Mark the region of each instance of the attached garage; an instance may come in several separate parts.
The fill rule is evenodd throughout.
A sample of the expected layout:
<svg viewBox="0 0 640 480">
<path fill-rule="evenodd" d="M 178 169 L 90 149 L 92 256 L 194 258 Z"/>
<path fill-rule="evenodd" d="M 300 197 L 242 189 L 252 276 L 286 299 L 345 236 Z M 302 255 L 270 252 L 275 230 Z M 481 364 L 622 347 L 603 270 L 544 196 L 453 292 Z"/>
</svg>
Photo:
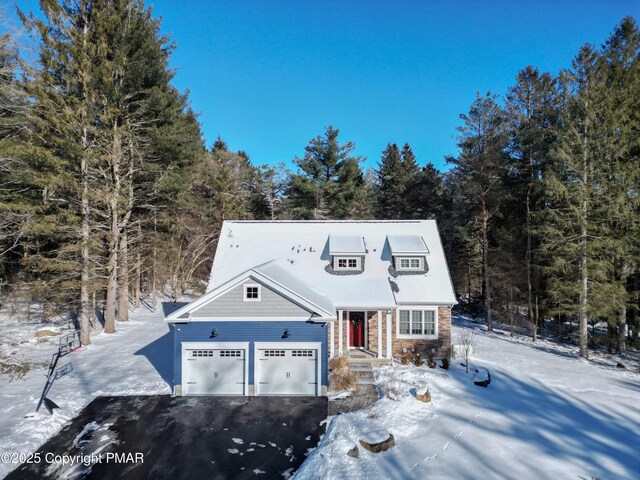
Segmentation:
<svg viewBox="0 0 640 480">
<path fill-rule="evenodd" d="M 247 395 L 248 373 L 248 343 L 221 343 L 183 342 L 182 347 L 182 371 L 184 395 Z"/>
<path fill-rule="evenodd" d="M 321 343 L 295 343 L 281 342 L 269 343 L 255 342 L 255 395 L 305 395 L 312 396 L 319 395 L 320 359 Z"/>
</svg>

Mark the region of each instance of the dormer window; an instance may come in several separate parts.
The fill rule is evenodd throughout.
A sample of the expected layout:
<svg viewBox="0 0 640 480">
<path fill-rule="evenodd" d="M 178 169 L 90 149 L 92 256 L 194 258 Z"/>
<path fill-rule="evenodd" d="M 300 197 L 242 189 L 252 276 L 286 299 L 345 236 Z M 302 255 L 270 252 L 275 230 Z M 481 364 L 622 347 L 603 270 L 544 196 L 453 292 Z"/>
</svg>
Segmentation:
<svg viewBox="0 0 640 480">
<path fill-rule="evenodd" d="M 361 261 L 360 257 L 334 257 L 334 268 L 337 270 L 357 270 L 361 269 L 360 261 Z"/>
<path fill-rule="evenodd" d="M 416 271 L 424 269 L 424 257 L 396 257 L 396 269 L 404 271 Z"/>
<path fill-rule="evenodd" d="M 256 284 L 244 284 L 244 301 L 252 301 L 257 302 L 261 301 L 261 289 L 260 285 Z"/>
<path fill-rule="evenodd" d="M 365 257 L 367 252 L 365 242 L 363 236 L 353 235 L 338 235 L 331 234 L 328 241 L 329 254 L 332 258 L 331 263 L 327 268 L 328 272 L 333 274 L 352 275 L 360 274 L 364 271 Z"/>
<path fill-rule="evenodd" d="M 393 266 L 396 274 L 415 274 L 426 273 L 428 269 L 427 260 L 429 251 L 423 237 L 415 235 L 389 235 L 387 238 L 388 247 L 393 258 Z"/>
</svg>

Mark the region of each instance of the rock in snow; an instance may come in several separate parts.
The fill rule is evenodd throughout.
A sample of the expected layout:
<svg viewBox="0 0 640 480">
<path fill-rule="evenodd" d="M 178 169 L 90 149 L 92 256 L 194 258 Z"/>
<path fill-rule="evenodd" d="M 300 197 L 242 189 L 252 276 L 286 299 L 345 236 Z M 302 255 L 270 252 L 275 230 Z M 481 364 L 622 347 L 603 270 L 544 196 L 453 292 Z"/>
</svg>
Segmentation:
<svg viewBox="0 0 640 480">
<path fill-rule="evenodd" d="M 365 441 L 361 439 L 359 442 L 362 447 L 374 453 L 377 453 L 385 451 L 389 449 L 395 445 L 395 440 L 393 435 L 389 434 L 388 438 L 380 442 L 374 443 L 370 443 Z"/>
<path fill-rule="evenodd" d="M 358 458 L 359 456 L 359 450 L 357 445 L 354 445 L 351 449 L 347 451 L 347 455 L 354 458 Z"/>
<path fill-rule="evenodd" d="M 432 402 L 431 401 L 431 394 L 427 386 L 425 386 L 415 391 L 417 392 L 415 396 L 416 400 L 426 403 Z"/>
<path fill-rule="evenodd" d="M 60 328 L 52 326 L 45 326 L 47 327 L 42 327 L 37 329 L 35 333 L 36 338 L 46 337 L 51 336 L 56 336 L 60 334 Z"/>
<path fill-rule="evenodd" d="M 480 368 L 475 370 L 474 384 L 479 386 L 486 387 L 491 383 L 491 378 L 490 374 L 488 370 L 484 368 Z"/>
</svg>

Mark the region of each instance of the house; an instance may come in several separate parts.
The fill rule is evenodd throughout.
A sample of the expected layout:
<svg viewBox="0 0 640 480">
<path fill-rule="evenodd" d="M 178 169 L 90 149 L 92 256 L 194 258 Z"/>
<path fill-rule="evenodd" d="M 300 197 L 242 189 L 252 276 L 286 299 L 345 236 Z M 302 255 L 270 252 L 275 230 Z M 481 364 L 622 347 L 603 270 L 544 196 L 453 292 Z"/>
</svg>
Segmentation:
<svg viewBox="0 0 640 480">
<path fill-rule="evenodd" d="M 438 358 L 449 357 L 451 352 L 451 309 L 456 301 L 436 223 L 432 220 L 407 220 L 403 221 L 225 221 L 222 228 L 207 290 L 205 295 L 166 317 L 174 338 L 174 394 L 179 395 L 206 394 L 237 395 L 325 395 L 328 387 L 328 358 L 360 348 L 381 359 L 391 359 L 414 353 L 431 354 Z"/>
</svg>

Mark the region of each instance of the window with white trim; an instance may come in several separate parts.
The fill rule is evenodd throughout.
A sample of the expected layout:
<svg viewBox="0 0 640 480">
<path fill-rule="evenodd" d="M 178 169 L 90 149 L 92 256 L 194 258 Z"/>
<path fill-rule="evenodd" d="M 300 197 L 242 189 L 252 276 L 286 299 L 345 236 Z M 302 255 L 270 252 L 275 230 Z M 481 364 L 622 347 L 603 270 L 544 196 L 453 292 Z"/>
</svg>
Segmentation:
<svg viewBox="0 0 640 480">
<path fill-rule="evenodd" d="M 397 335 L 401 338 L 437 338 L 437 311 L 434 309 L 400 309 L 398 312 L 398 318 Z"/>
<path fill-rule="evenodd" d="M 405 271 L 420 270 L 424 270 L 423 266 L 424 258 L 422 257 L 396 257 L 396 270 Z"/>
<path fill-rule="evenodd" d="M 244 301 L 261 301 L 261 286 L 256 284 L 244 284 Z"/>
<path fill-rule="evenodd" d="M 334 268 L 337 270 L 360 270 L 360 257 L 335 257 L 334 264 Z"/>
</svg>

